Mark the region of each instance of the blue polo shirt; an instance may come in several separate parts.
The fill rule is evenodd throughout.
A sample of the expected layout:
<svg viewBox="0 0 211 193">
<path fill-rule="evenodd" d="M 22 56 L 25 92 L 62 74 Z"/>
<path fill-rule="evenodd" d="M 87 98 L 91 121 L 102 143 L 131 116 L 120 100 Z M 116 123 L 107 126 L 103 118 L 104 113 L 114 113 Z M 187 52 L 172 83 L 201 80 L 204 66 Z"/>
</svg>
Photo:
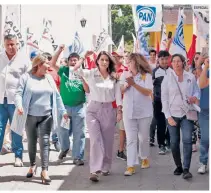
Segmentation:
<svg viewBox="0 0 211 193">
<path fill-rule="evenodd" d="M 200 108 L 203 110 L 209 110 L 209 86 L 208 86 L 205 88 L 201 89 L 201 93 L 200 104 Z M 209 79 L 209 69 L 207 72 L 207 76 Z"/>
</svg>

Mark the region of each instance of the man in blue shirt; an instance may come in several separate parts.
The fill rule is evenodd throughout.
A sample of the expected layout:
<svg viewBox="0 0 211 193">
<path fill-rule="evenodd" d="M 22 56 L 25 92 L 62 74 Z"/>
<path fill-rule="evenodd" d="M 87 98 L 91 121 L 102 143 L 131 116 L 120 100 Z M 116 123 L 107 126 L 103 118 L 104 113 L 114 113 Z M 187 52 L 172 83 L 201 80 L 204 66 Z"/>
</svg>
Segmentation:
<svg viewBox="0 0 211 193">
<path fill-rule="evenodd" d="M 198 170 L 198 173 L 202 174 L 206 173 L 207 169 L 208 158 L 209 146 L 209 58 L 206 58 L 204 63 L 204 67 L 199 79 L 199 87 L 201 88 L 201 92 L 200 105 L 201 111 L 199 115 L 199 121 L 201 133 L 200 148 L 200 166 Z"/>
</svg>

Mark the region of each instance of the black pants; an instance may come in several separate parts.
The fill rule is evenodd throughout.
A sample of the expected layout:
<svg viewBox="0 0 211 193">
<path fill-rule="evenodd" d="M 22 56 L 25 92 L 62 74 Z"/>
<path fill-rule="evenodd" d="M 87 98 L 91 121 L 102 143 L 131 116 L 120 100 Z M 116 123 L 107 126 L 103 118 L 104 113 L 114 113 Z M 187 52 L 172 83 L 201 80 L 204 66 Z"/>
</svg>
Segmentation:
<svg viewBox="0 0 211 193">
<path fill-rule="evenodd" d="M 34 166 L 36 163 L 37 142 L 37 137 L 39 137 L 40 152 L 41 160 L 42 170 L 48 170 L 49 155 L 50 141 L 49 141 L 51 129 L 52 128 L 53 120 L 52 115 L 44 116 L 33 116 L 29 115 L 27 116 L 26 127 L 26 131 L 28 142 L 28 150 L 30 162 L 31 166 Z"/>
<path fill-rule="evenodd" d="M 155 133 L 157 126 L 156 120 L 154 116 L 153 115 L 152 121 L 150 127 L 150 142 L 154 143 L 155 141 Z"/>
<path fill-rule="evenodd" d="M 155 101 L 153 104 L 154 114 L 155 120 L 156 118 L 157 128 L 157 136 L 159 148 L 162 146 L 170 145 L 170 139 L 169 132 L 167 128 L 165 116 L 163 112 L 162 111 L 162 103 L 159 101 Z"/>
</svg>

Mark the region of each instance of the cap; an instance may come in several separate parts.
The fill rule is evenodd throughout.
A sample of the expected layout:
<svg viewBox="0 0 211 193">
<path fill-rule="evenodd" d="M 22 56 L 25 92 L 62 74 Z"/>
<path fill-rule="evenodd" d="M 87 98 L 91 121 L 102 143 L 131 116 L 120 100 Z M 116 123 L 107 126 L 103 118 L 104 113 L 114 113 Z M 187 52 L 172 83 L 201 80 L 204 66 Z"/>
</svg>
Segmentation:
<svg viewBox="0 0 211 193">
<path fill-rule="evenodd" d="M 35 57 L 39 54 L 35 51 L 33 51 L 32 53 L 31 51 L 30 58 L 31 59 L 35 58 Z"/>
</svg>

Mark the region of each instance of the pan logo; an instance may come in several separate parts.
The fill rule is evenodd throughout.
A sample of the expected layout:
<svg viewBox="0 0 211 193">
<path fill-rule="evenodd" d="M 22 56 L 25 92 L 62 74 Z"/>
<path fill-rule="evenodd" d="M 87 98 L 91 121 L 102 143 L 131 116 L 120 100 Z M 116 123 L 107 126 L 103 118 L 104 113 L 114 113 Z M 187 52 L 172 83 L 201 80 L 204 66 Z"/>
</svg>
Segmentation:
<svg viewBox="0 0 211 193">
<path fill-rule="evenodd" d="M 156 16 L 156 7 L 151 7 L 138 5 L 136 8 L 136 12 L 138 17 L 139 23 L 139 25 L 142 25 L 142 27 L 147 27 L 145 28 L 152 27 L 154 25 Z"/>
</svg>

